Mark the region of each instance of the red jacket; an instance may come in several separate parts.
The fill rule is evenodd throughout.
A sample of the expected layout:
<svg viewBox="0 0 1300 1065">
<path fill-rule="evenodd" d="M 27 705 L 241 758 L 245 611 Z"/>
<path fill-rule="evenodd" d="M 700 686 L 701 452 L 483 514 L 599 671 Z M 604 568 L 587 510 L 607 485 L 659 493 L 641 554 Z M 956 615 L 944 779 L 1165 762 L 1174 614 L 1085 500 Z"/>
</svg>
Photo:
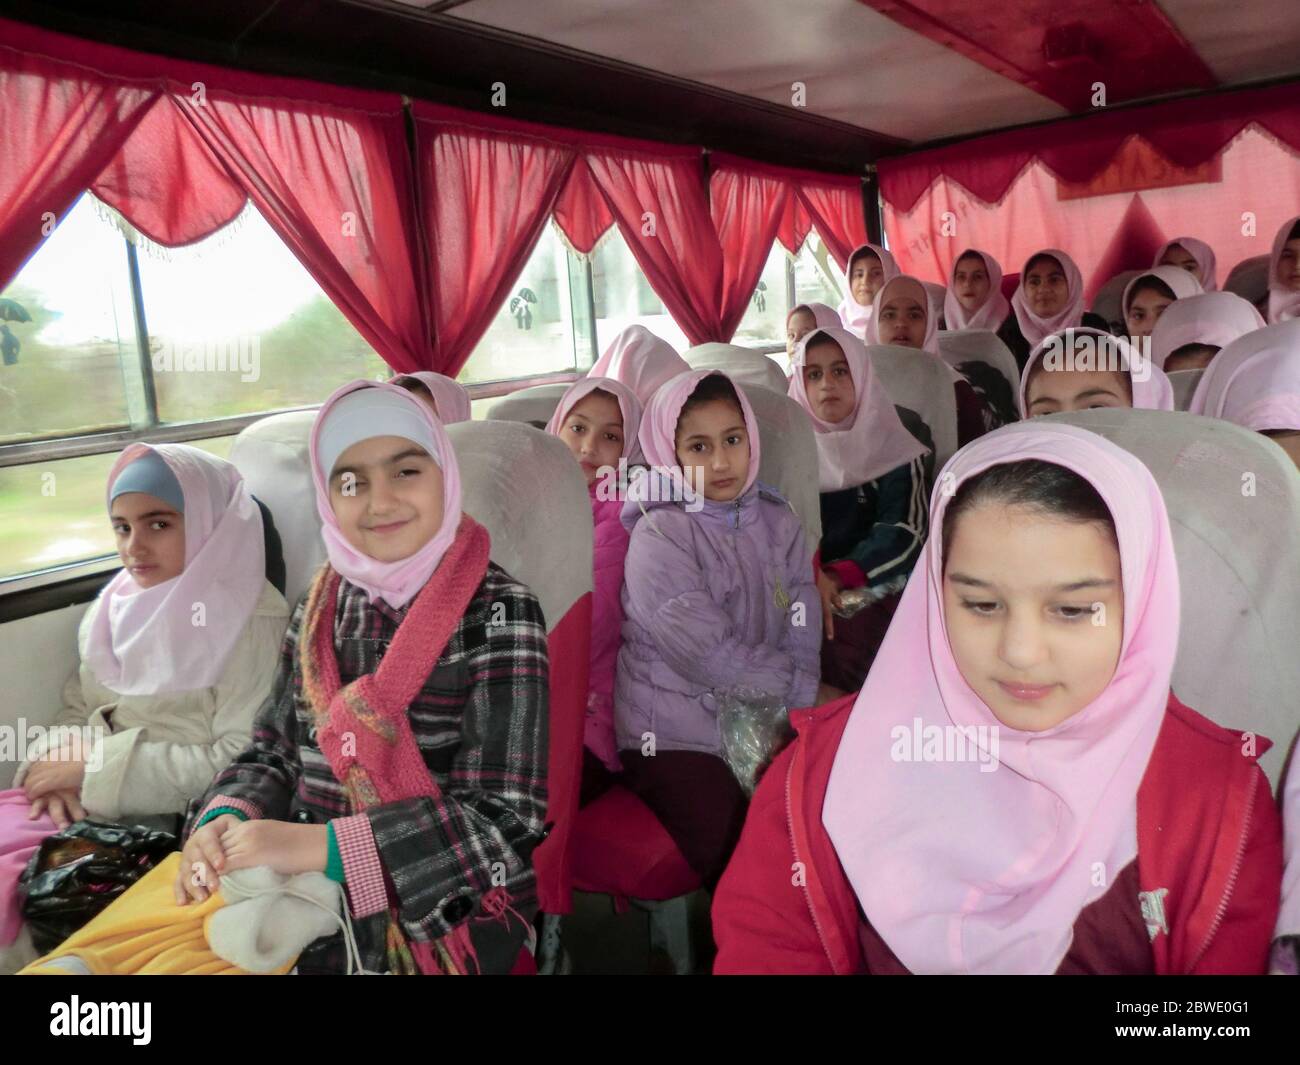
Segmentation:
<svg viewBox="0 0 1300 1065">
<path fill-rule="evenodd" d="M 1152 944 L 1157 974 L 1264 973 L 1279 904 L 1282 869 L 1281 823 L 1268 782 L 1252 756 L 1243 756 L 1241 734 L 1220 727 L 1180 703 L 1171 693 L 1165 718 L 1138 794 L 1138 872 L 1143 892 L 1168 888 L 1164 901 L 1168 932 L 1158 932 Z M 790 715 L 798 736 L 765 773 L 751 806 L 740 842 L 715 894 L 712 916 L 718 973 L 850 974 L 863 971 L 857 901 L 820 817 L 833 762 L 856 695 Z M 1269 744 L 1259 739 L 1261 755 Z"/>
</svg>

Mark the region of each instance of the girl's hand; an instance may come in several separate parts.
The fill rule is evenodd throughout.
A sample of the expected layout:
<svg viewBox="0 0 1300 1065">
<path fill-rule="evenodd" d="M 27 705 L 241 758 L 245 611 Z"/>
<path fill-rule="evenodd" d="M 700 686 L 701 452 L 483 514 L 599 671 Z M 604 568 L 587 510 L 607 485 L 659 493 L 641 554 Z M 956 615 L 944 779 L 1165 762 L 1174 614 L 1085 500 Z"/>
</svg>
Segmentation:
<svg viewBox="0 0 1300 1065">
<path fill-rule="evenodd" d="M 71 823 L 86 819 L 86 812 L 79 800 L 79 793 L 75 790 L 46 793 L 33 800 L 29 813 L 29 820 L 36 820 L 46 811 L 60 829 L 66 829 Z"/>
<path fill-rule="evenodd" d="M 817 573 L 816 579 L 818 591 L 821 596 L 825 638 L 829 641 L 834 639 L 833 610 L 839 607 L 840 603 L 839 597 L 840 585 L 839 579 L 831 572 L 821 569 Z"/>
<path fill-rule="evenodd" d="M 197 902 L 206 901 L 226 866 L 226 860 L 220 841 L 223 833 L 233 824 L 241 824 L 240 819 L 233 814 L 222 814 L 196 830 L 187 841 L 183 849 L 174 888 L 177 905 L 185 905 L 192 899 Z"/>
<path fill-rule="evenodd" d="M 311 871 L 324 872 L 328 859 L 328 826 L 264 820 L 254 820 L 229 826 L 221 837 L 221 846 L 226 858 L 225 872 L 264 865 L 281 874 L 290 875 Z"/>
<path fill-rule="evenodd" d="M 24 781 L 24 791 L 27 799 L 32 801 L 55 792 L 72 792 L 79 795 L 84 779 L 86 766 L 84 761 L 65 748 L 47 755 L 29 768 Z"/>
</svg>

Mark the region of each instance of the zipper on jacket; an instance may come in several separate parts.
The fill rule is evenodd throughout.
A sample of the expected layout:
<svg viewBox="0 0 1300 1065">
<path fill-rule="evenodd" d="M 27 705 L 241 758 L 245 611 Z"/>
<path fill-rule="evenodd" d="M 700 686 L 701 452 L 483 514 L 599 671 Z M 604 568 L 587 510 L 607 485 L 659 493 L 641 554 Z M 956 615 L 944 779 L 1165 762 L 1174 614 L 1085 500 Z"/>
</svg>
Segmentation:
<svg viewBox="0 0 1300 1065">
<path fill-rule="evenodd" d="M 792 781 L 796 760 L 792 756 L 787 773 L 785 787 L 785 805 L 787 817 L 787 827 L 795 862 L 804 866 L 801 888 L 823 950 L 831 966 L 832 972 L 836 972 L 834 959 L 828 946 L 824 932 L 807 885 L 808 877 L 810 871 L 808 866 L 800 857 L 795 837 L 791 795 Z"/>
<path fill-rule="evenodd" d="M 1203 942 L 1188 968 L 1189 973 L 1193 971 L 1208 949 L 1221 923 L 1238 876 L 1249 834 L 1249 829 L 1259 783 L 1252 774 L 1250 792 L 1232 869 L 1213 921 Z"/>
<path fill-rule="evenodd" d="M 740 499 L 737 499 L 734 504 L 733 519 L 733 527 L 738 530 L 740 526 L 741 502 Z"/>
</svg>

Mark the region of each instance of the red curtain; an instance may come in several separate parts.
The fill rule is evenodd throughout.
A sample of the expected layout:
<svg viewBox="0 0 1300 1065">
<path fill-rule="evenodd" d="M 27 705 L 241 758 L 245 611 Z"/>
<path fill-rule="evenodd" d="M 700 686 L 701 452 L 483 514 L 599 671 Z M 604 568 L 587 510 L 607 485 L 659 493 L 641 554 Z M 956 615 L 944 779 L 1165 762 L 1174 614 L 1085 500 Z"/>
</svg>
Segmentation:
<svg viewBox="0 0 1300 1065">
<path fill-rule="evenodd" d="M 109 82 L 90 70 L 24 52 L 0 45 L 0 128 L 3 132 L 3 163 L 0 167 L 0 289 L 6 287 L 48 234 L 123 145 L 160 96 L 157 86 Z"/>
<path fill-rule="evenodd" d="M 437 371 L 454 376 L 468 359 L 527 262 L 576 158 L 572 147 L 547 140 L 468 127 L 431 119 L 417 119 L 422 201 L 434 282 L 432 296 Z"/>
<path fill-rule="evenodd" d="M 847 269 L 848 259 L 854 249 L 867 242 L 862 186 L 860 179 L 850 178 L 842 182 L 821 184 L 801 183 L 798 192 L 800 200 L 831 255 L 842 270 Z"/>
<path fill-rule="evenodd" d="M 760 171 L 715 155 L 711 159 L 710 208 L 715 230 L 721 247 L 723 274 L 719 309 L 723 338 L 730 339 L 743 318 L 781 225 L 795 197 L 790 184 L 777 175 Z"/>
<path fill-rule="evenodd" d="M 811 221 L 801 199 L 796 193 L 787 199 L 778 231 L 777 238 L 791 255 L 797 255 L 811 229 Z"/>
<path fill-rule="evenodd" d="M 598 188 L 585 159 L 578 158 L 554 207 L 554 220 L 573 249 L 583 255 L 589 255 L 599 240 L 614 224 L 614 218 Z"/>
</svg>

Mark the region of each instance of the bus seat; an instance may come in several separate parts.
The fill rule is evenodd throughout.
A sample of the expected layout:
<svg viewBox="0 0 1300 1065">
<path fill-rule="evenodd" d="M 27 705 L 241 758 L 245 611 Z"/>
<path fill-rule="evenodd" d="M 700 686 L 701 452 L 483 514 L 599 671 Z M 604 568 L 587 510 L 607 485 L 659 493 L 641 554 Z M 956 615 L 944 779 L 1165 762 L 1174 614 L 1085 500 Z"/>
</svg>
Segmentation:
<svg viewBox="0 0 1300 1065">
<path fill-rule="evenodd" d="M 966 362 L 980 362 L 988 365 L 999 372 L 1009 383 L 1013 396 L 1018 395 L 1020 380 L 1020 371 L 1014 355 L 994 331 L 978 329 L 951 330 L 937 333 L 940 354 L 944 361 L 955 368 Z"/>
<path fill-rule="evenodd" d="M 1157 479 L 1168 508 L 1181 582 L 1181 622 L 1179 648 L 1172 685 L 1178 699 L 1222 726 L 1263 735 L 1275 744 L 1259 762 L 1276 787 L 1288 746 L 1300 727 L 1300 605 L 1295 593 L 1300 573 L 1300 474 L 1284 452 L 1265 437 L 1227 422 L 1178 412 L 1110 408 L 1048 416 L 1101 434 L 1141 459 Z"/>
<path fill-rule="evenodd" d="M 1266 254 L 1248 258 L 1239 262 L 1234 266 L 1221 286 L 1223 291 L 1231 292 L 1257 305 L 1268 295 L 1268 275 L 1270 256 Z"/>
<path fill-rule="evenodd" d="M 1146 270 L 1127 270 L 1115 275 L 1106 281 L 1097 292 L 1093 300 L 1091 310 L 1105 319 L 1111 329 L 1122 335 L 1128 335 L 1127 323 L 1121 303 L 1124 291 L 1130 281 L 1142 274 L 1150 271 Z"/>
<path fill-rule="evenodd" d="M 296 411 L 263 418 L 247 427 L 236 437 L 230 452 L 230 462 L 240 470 L 251 493 L 270 511 L 280 538 L 285 570 L 285 598 L 292 608 L 306 590 L 325 556 L 310 469 L 308 444 L 315 411 Z"/>
<path fill-rule="evenodd" d="M 957 449 L 957 424 L 956 401 L 952 384 L 944 367 L 936 360 L 913 348 L 893 345 L 869 345 L 867 349 L 874 369 L 894 404 L 915 413 L 928 428 L 933 440 L 935 470 L 939 470 Z"/>
<path fill-rule="evenodd" d="M 540 422 L 543 427 L 548 423 L 564 394 L 573 382 L 558 382 L 527 387 L 498 398 L 488 409 L 486 416 L 488 420 L 532 423 Z"/>
<path fill-rule="evenodd" d="M 803 524 L 811 550 L 820 543 L 821 528 L 817 446 L 811 419 L 800 405 L 782 392 L 775 392 L 767 386 L 740 381 L 740 385 L 750 403 L 759 426 L 761 440 L 759 480 L 777 490 L 788 500 Z"/>
<path fill-rule="evenodd" d="M 726 372 L 735 383 L 743 385 L 759 385 L 782 394 L 787 392 L 788 379 L 777 363 L 766 355 L 753 349 L 737 345 L 716 342 L 697 345 L 684 352 L 683 358 L 692 369 L 717 369 Z"/>
<path fill-rule="evenodd" d="M 1204 372 L 1204 368 L 1197 368 L 1169 372 L 1168 376 L 1173 388 L 1176 411 L 1187 411 L 1192 397 Z"/>
</svg>

